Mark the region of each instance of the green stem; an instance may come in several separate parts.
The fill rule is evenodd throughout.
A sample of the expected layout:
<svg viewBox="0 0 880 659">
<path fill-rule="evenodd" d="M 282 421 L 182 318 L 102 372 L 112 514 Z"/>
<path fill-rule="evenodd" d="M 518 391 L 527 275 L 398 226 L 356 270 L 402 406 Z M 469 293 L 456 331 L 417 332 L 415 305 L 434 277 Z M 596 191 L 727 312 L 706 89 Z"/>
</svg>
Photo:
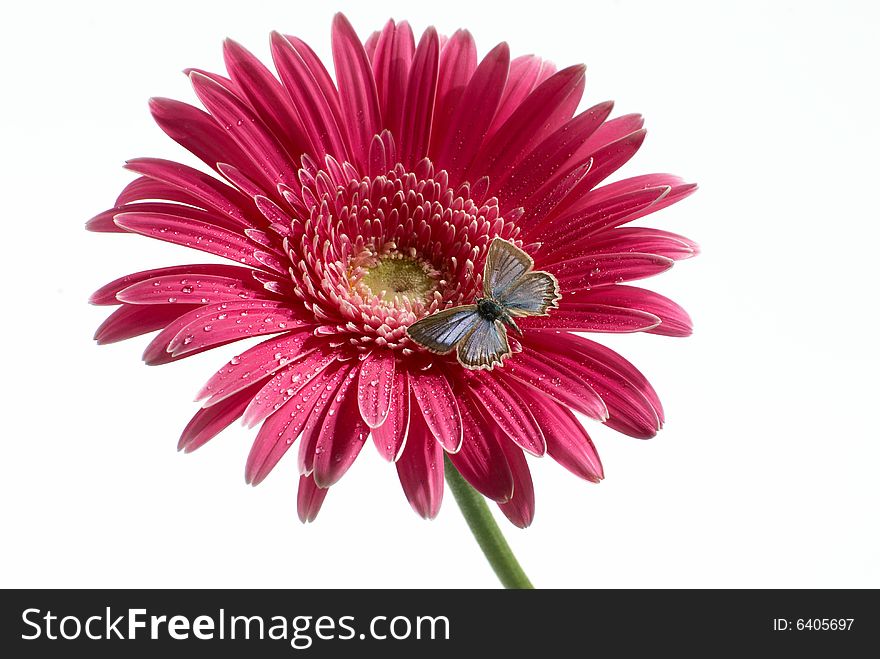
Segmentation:
<svg viewBox="0 0 880 659">
<path fill-rule="evenodd" d="M 488 507 L 483 496 L 469 485 L 447 457 L 445 457 L 445 474 L 446 480 L 455 498 L 470 529 L 491 566 L 505 588 L 514 589 L 532 589 L 533 587 L 510 548 Z"/>
</svg>

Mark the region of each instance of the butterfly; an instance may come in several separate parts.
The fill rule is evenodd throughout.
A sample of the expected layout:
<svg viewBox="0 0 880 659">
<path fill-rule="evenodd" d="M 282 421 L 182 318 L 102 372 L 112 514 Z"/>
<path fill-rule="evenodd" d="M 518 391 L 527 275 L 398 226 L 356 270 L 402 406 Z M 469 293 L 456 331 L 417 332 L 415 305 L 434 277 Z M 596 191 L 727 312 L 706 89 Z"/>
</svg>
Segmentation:
<svg viewBox="0 0 880 659">
<path fill-rule="evenodd" d="M 558 308 L 558 302 L 561 298 L 558 282 L 552 274 L 542 271 L 533 271 L 534 261 L 529 255 L 509 241 L 496 237 L 489 246 L 483 274 L 483 297 L 475 298 L 474 303 L 444 309 L 414 323 L 407 328 L 407 334 L 415 342 L 434 354 L 447 354 L 456 349 L 458 363 L 469 370 L 490 370 L 511 354 L 507 338 L 507 326 L 522 336 L 521 331 L 514 321 L 515 317 L 544 316 L 551 309 Z"/>
</svg>

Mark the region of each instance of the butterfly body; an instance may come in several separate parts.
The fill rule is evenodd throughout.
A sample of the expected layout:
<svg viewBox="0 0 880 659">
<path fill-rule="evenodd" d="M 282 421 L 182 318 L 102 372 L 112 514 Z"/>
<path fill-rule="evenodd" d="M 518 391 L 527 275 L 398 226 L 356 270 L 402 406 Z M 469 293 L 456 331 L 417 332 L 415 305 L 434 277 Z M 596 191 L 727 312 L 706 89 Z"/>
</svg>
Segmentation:
<svg viewBox="0 0 880 659">
<path fill-rule="evenodd" d="M 496 237 L 489 247 L 483 274 L 483 296 L 475 298 L 474 303 L 443 309 L 412 324 L 407 330 L 408 337 L 429 351 L 438 354 L 447 354 L 456 349 L 458 362 L 467 369 L 491 369 L 511 354 L 506 327 L 523 334 L 513 318 L 546 315 L 550 309 L 557 308 L 560 297 L 558 282 L 550 273 L 532 270 L 534 263 L 531 257 L 512 243 Z"/>
<path fill-rule="evenodd" d="M 515 330 L 519 335 L 523 334 L 510 315 L 501 304 L 491 298 L 478 298 L 475 300 L 476 310 L 480 317 L 490 322 L 499 320 L 509 327 Z"/>
</svg>

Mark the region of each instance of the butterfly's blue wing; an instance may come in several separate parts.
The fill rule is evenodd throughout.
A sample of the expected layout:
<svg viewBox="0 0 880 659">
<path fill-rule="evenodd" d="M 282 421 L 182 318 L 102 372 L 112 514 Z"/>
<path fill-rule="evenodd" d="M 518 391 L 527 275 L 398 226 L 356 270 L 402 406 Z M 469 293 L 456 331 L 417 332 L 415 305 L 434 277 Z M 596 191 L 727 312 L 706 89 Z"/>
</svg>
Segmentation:
<svg viewBox="0 0 880 659">
<path fill-rule="evenodd" d="M 406 331 L 410 338 L 430 351 L 439 354 L 446 354 L 452 351 L 459 342 L 475 329 L 481 319 L 477 311 L 476 305 L 463 305 L 442 310 L 424 318 L 409 326 Z"/>
<path fill-rule="evenodd" d="M 557 280 L 553 275 L 542 271 L 536 271 L 525 274 L 495 300 L 512 316 L 517 317 L 546 315 L 549 309 L 558 307 L 558 301 L 561 297 Z"/>
<path fill-rule="evenodd" d="M 475 329 L 461 340 L 457 348 L 457 358 L 462 365 L 470 369 L 491 369 L 497 364 L 501 364 L 504 358 L 510 355 L 511 351 L 508 344 L 506 330 L 500 321 L 493 321 L 480 317 Z"/>
<path fill-rule="evenodd" d="M 533 267 L 533 260 L 528 254 L 511 243 L 501 238 L 495 238 L 489 248 L 484 268 L 483 284 L 484 296 L 499 300 L 503 294 Z"/>
</svg>

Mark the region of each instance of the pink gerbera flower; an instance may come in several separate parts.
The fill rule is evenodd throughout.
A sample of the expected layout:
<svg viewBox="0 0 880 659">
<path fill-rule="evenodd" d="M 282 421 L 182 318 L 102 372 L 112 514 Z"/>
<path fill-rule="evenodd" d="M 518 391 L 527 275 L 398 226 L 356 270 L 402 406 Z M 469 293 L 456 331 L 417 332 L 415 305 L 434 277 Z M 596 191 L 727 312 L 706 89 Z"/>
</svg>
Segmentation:
<svg viewBox="0 0 880 659">
<path fill-rule="evenodd" d="M 87 223 L 92 231 L 136 233 L 227 258 L 234 264 L 181 265 L 131 274 L 107 284 L 92 296 L 93 304 L 118 306 L 95 333 L 101 344 L 160 330 L 143 354 L 147 364 L 164 364 L 242 339 L 268 336 L 223 366 L 200 391 L 204 404 L 184 430 L 178 446 L 188 452 L 203 445 L 238 418 L 259 429 L 245 467 L 248 483 L 259 484 L 290 449 L 297 451 L 300 470 L 298 509 L 302 521 L 314 520 L 330 487 L 345 474 L 370 437 L 383 458 L 394 462 L 407 499 L 421 516 L 436 516 L 443 492 L 444 454 L 473 488 L 494 501 L 514 524 L 525 528 L 534 516 L 534 492 L 524 453 L 549 456 L 586 481 L 602 479 L 600 460 L 575 411 L 632 437 L 651 438 L 664 423 L 660 400 L 642 373 L 614 351 L 572 332 L 639 332 L 685 337 L 691 330 L 690 318 L 678 305 L 661 295 L 625 283 L 662 272 L 697 252 L 693 241 L 653 228 L 626 226 L 689 195 L 696 187 L 666 173 L 602 183 L 638 151 L 645 134 L 638 114 L 608 120 L 613 104 L 606 101 L 576 114 L 584 88 L 584 66 L 556 69 L 533 55 L 510 59 L 507 43 L 499 44 L 480 61 L 471 34 L 462 30 L 447 39 L 428 27 L 416 44 L 409 24 L 390 22 L 362 45 L 346 18 L 337 14 L 332 31 L 335 82 L 313 51 L 299 38 L 272 34 L 272 54 L 278 77 L 235 41 L 224 43 L 228 77 L 191 69 L 188 75 L 205 110 L 158 97 L 149 106 L 161 129 L 214 170 L 212 175 L 175 162 L 150 158 L 130 160 L 126 166 L 138 174 L 109 209 Z M 493 369 L 469 370 L 452 355 L 434 354 L 408 336 L 407 327 L 438 311 L 479 299 L 487 250 L 496 237 L 518 246 L 557 281 L 562 298 L 548 315 L 517 319 L 522 336 L 509 336 L 511 355 Z"/>
</svg>

